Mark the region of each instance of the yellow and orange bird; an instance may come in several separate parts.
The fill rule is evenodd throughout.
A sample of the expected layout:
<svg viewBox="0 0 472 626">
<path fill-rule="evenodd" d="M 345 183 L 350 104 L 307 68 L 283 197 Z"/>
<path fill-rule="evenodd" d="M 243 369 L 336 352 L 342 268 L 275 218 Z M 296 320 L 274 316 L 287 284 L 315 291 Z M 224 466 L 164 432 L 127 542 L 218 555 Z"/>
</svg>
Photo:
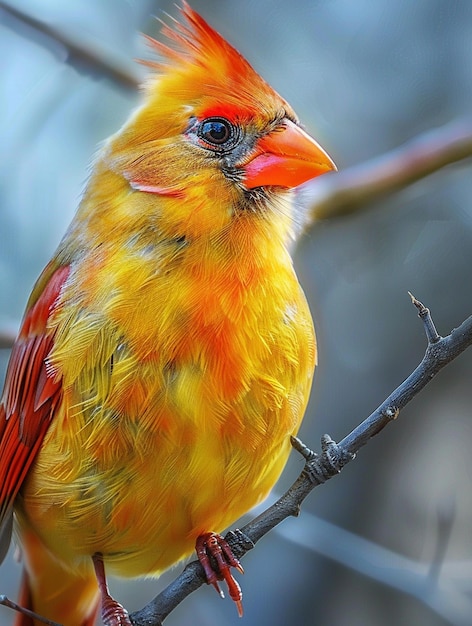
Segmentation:
<svg viewBox="0 0 472 626">
<path fill-rule="evenodd" d="M 109 626 L 130 623 L 125 609 L 108 595 L 104 570 L 125 577 L 156 575 L 190 554 L 197 543 L 200 554 L 220 539 L 216 535 L 265 497 L 281 473 L 290 450 L 290 437 L 298 430 L 309 395 L 316 358 L 315 338 L 311 317 L 288 250 L 297 222 L 291 188 L 335 168 L 330 158 L 301 127 L 293 110 L 215 30 L 184 2 L 182 22 L 162 29 L 170 45 L 149 41 L 164 60 L 150 64 L 154 70 L 145 90 L 144 103 L 100 150 L 77 213 L 56 252 L 35 285 L 10 360 L 0 408 L 0 513 L 3 552 L 9 544 L 13 516 L 24 559 L 22 605 L 66 626 L 92 626 L 101 600 L 103 621 Z M 31 618 L 21 615 L 17 625 L 33 625 Z"/>
</svg>

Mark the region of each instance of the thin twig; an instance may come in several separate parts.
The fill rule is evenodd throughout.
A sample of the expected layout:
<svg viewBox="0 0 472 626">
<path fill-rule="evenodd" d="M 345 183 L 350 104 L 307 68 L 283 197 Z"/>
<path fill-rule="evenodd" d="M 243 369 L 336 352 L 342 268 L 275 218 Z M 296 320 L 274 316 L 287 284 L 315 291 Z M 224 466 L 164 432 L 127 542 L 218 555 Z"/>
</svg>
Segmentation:
<svg viewBox="0 0 472 626">
<path fill-rule="evenodd" d="M 319 484 L 338 474 L 342 467 L 351 460 L 362 446 L 397 418 L 402 408 L 426 386 L 438 372 L 472 344 L 472 315 L 447 336 L 436 340 L 428 322 L 429 313 L 422 318 L 428 342 L 428 346 L 422 361 L 410 376 L 367 418 L 340 442 L 336 445 L 327 435 L 322 438 L 322 451 L 319 455 L 311 451 L 298 440 L 294 440 L 295 447 L 302 453 L 306 460 L 304 469 L 293 485 L 270 507 L 238 531 L 231 531 L 226 538 L 239 559 L 261 538 L 287 517 L 297 515 L 302 502 L 311 491 Z M 168 587 L 145 607 L 130 616 L 136 626 L 158 626 L 173 609 L 186 597 L 205 582 L 202 568 L 198 562 L 192 562 L 185 569 Z M 415 306 L 426 309 L 416 298 Z"/>
<path fill-rule="evenodd" d="M 338 445 L 351 452 L 357 452 L 368 440 L 379 432 L 391 421 L 397 417 L 400 410 L 418 394 L 442 368 L 454 359 L 472 344 L 472 315 L 447 336 L 440 338 L 436 343 L 429 343 L 424 358 L 414 371 L 368 418 L 341 441 Z"/>
<path fill-rule="evenodd" d="M 413 304 L 417 308 L 419 317 L 422 319 L 424 326 L 427 338 L 429 344 L 437 343 L 441 338 L 437 331 L 431 316 L 429 309 L 423 305 L 420 301 L 415 298 L 411 292 L 408 292 Z"/>
<path fill-rule="evenodd" d="M 61 624 L 44 617 L 26 608 L 22 607 L 15 602 L 11 600 L 5 595 L 0 595 L 0 605 L 2 605 L 25 615 L 25 616 L 29 617 L 34 620 L 39 621 L 43 623 L 47 626 L 61 626 Z"/>
</svg>

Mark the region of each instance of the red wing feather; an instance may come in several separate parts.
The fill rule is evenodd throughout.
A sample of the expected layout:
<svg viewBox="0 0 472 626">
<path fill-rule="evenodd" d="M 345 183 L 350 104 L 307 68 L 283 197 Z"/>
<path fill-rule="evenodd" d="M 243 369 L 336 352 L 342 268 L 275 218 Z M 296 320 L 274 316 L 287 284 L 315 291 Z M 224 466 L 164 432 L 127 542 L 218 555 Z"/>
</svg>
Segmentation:
<svg viewBox="0 0 472 626">
<path fill-rule="evenodd" d="M 58 403 L 61 398 L 61 380 L 48 370 L 47 359 L 53 344 L 53 336 L 47 333 L 48 318 L 56 303 L 62 287 L 69 274 L 69 267 L 60 267 L 48 266 L 38 284 L 42 291 L 36 299 L 34 291 L 17 340 L 13 348 L 7 371 L 2 401 L 0 405 L 0 527 L 6 517 L 21 486 L 39 450 Z M 45 273 L 47 282 L 44 286 Z"/>
</svg>

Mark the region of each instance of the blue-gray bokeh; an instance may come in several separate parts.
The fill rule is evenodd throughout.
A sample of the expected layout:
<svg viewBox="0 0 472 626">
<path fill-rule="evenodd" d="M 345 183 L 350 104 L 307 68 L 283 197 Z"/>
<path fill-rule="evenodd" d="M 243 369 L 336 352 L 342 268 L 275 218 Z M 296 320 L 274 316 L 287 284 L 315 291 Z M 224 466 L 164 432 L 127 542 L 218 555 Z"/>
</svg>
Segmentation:
<svg viewBox="0 0 472 626">
<path fill-rule="evenodd" d="M 326 146 L 341 169 L 381 154 L 419 134 L 470 112 L 472 97 L 472 3 L 462 0 L 417 0 L 413 2 L 329 0 L 193 0 L 192 5 L 239 49 L 275 88 L 290 101 L 309 130 Z M 410 290 L 431 308 L 440 333 L 448 332 L 472 312 L 470 269 L 472 262 L 472 180 L 469 161 L 452 166 L 377 204 L 364 213 L 321 223 L 303 238 L 296 255 L 297 268 L 316 320 L 320 353 L 313 397 L 300 435 L 314 447 L 324 431 L 339 439 L 372 410 L 418 363 L 426 346 L 422 328 L 406 293 Z M 0 12 L 0 326 L 17 326 L 32 283 L 53 252 L 76 207 L 96 144 L 120 127 L 139 96 L 71 59 L 63 46 Z M 435 550 L 437 510 L 454 501 L 455 521 L 442 575 L 447 583 L 471 589 L 472 557 L 470 521 L 472 513 L 471 394 L 472 355 L 465 354 L 442 373 L 401 415 L 399 421 L 363 450 L 341 477 L 316 491 L 303 509 L 403 555 L 429 563 Z M 271 534 L 244 561 L 245 624 L 341 626 L 410 624 L 436 626 L 448 623 L 416 601 Z M 158 26 L 151 16 L 177 12 L 172 1 L 129 0 L 9 0 L 16 7 L 81 40 L 104 47 L 126 64 L 146 53 L 138 31 L 156 35 Z M 241 624 L 230 602 L 221 603 L 211 589 L 202 589 L 181 605 L 165 624 Z M 144 604 L 169 575 L 157 582 L 113 583 L 115 592 L 131 611 Z M 15 596 L 20 568 L 11 560 L 0 569 L 0 592 Z M 302 466 L 294 454 L 278 489 L 286 486 Z M 3 608 L 0 623 L 10 623 L 10 614 Z M 2 377 L 8 355 L 2 352 Z M 289 522 L 295 537 L 298 524 Z"/>
</svg>

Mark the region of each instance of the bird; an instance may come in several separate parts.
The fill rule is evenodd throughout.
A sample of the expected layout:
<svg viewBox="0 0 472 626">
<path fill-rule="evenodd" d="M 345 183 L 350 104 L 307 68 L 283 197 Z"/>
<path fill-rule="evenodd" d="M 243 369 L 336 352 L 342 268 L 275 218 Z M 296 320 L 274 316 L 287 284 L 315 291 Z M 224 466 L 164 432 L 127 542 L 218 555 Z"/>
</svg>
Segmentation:
<svg viewBox="0 0 472 626">
<path fill-rule="evenodd" d="M 299 185 L 337 168 L 323 148 L 305 131 L 293 109 L 220 34 L 184 1 L 178 18 L 162 24 L 162 41 L 147 37 L 154 56 L 144 62 L 150 71 L 143 88 L 142 102 L 121 128 L 99 148 L 75 216 L 33 289 L 10 358 L 0 405 L 0 545 L 2 558 L 9 547 L 14 526 L 23 564 L 20 605 L 64 626 L 92 626 L 99 611 L 106 626 L 131 625 L 127 611 L 108 591 L 106 574 L 128 577 L 155 576 L 190 556 L 195 547 L 212 585 L 224 577 L 241 614 L 241 594 L 230 569 L 243 569 L 219 534 L 266 497 L 282 472 L 306 408 L 316 362 L 316 341 L 311 313 L 294 269 L 291 251 L 303 220 L 294 192 Z M 39 624 L 30 615 L 18 614 L 17 626 Z M 213 573 L 211 555 L 218 557 L 221 569 Z"/>
</svg>

